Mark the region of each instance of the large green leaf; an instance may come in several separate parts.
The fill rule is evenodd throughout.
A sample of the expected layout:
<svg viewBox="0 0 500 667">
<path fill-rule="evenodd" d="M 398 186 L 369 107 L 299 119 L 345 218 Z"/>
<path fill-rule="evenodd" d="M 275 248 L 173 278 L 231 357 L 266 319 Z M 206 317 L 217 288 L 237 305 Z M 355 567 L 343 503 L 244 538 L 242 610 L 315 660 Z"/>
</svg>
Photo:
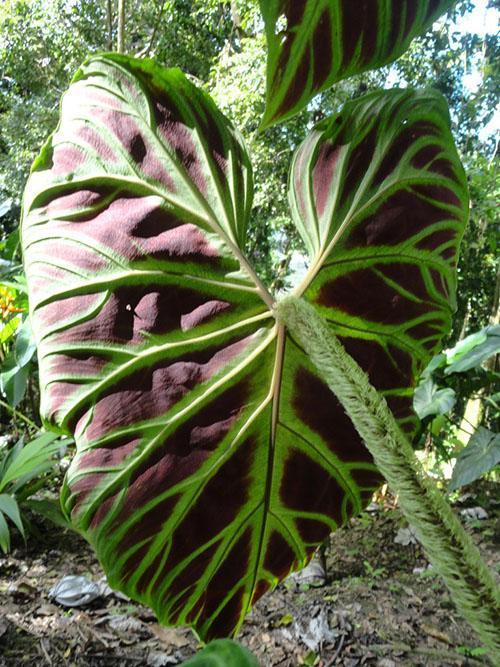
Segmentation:
<svg viewBox="0 0 500 667">
<path fill-rule="evenodd" d="M 449 490 L 455 490 L 476 480 L 500 463 L 500 433 L 494 433 L 483 427 L 479 427 L 470 440 L 467 446 L 458 455 L 449 486 Z"/>
<path fill-rule="evenodd" d="M 456 403 L 456 392 L 450 388 L 445 388 L 439 389 L 431 378 L 426 378 L 417 387 L 414 394 L 413 407 L 419 418 L 423 419 L 429 416 L 442 415 L 449 413 Z"/>
<path fill-rule="evenodd" d="M 61 123 L 36 163 L 26 191 L 22 235 L 30 293 L 31 319 L 38 346 L 44 420 L 52 426 L 74 434 L 78 450 L 67 475 L 62 501 L 72 520 L 94 545 L 112 586 L 153 607 L 162 623 L 194 625 L 204 638 L 234 634 L 252 603 L 293 569 L 303 566 L 326 535 L 366 504 L 381 479 L 354 428 L 305 355 L 273 317 L 271 300 L 242 253 L 251 201 L 251 170 L 241 138 L 208 98 L 176 70 L 165 70 L 148 62 L 112 55 L 95 57 L 82 66 L 63 101 Z M 452 269 L 467 207 L 463 175 L 450 138 L 446 108 L 440 97 L 403 92 L 372 97 L 347 109 L 344 120 L 331 122 L 341 133 L 317 129 L 300 150 L 294 164 L 295 214 L 305 205 L 298 224 L 310 247 L 313 262 L 305 293 L 329 316 L 343 318 L 334 330 L 357 344 L 357 358 L 380 382 L 403 426 L 411 429 L 411 385 L 449 321 L 454 283 Z M 390 317 L 368 310 L 351 314 L 334 310 L 321 298 L 322 286 L 345 275 L 357 300 L 356 271 L 366 271 L 362 289 L 380 307 L 379 286 L 387 281 Z M 391 187 L 397 199 L 386 223 L 372 223 L 378 207 L 391 206 Z M 408 284 L 419 272 L 429 292 L 412 295 Z M 328 135 L 341 142 L 339 161 L 332 161 Z M 316 213 L 310 219 L 317 197 L 323 222 L 316 239 Z M 410 254 L 408 275 L 401 271 L 402 250 Z M 401 222 L 401 206 L 408 204 L 409 222 Z M 415 151 L 407 145 L 412 134 L 418 137 Z M 411 310 L 404 317 L 400 305 L 408 302 Z M 406 277 L 400 294 L 395 283 Z M 381 366 L 379 348 L 387 355 Z"/>
<path fill-rule="evenodd" d="M 262 125 L 266 126 L 288 118 L 303 109 L 313 96 L 342 79 L 392 62 L 404 53 L 414 38 L 425 32 L 440 15 L 454 5 L 456 0 L 261 0 L 260 4 L 265 23 L 268 47 L 267 82 L 267 105 Z"/>
</svg>

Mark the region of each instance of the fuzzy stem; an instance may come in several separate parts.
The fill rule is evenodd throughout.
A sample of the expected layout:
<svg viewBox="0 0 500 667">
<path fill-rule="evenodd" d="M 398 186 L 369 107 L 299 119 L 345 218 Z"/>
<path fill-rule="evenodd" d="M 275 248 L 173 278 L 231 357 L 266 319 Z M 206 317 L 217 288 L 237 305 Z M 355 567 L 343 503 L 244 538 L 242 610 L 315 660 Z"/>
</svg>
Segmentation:
<svg viewBox="0 0 500 667">
<path fill-rule="evenodd" d="M 444 580 L 459 611 L 474 629 L 489 652 L 494 664 L 500 664 L 500 589 L 494 577 L 482 559 L 479 551 L 434 483 L 425 473 L 417 459 L 409 442 L 398 426 L 384 399 L 370 383 L 367 375 L 348 354 L 323 319 L 313 307 L 300 299 L 289 296 L 276 304 L 275 314 L 305 350 L 332 391 L 341 403 L 373 457 L 378 468 L 398 495 L 402 510 L 413 527 L 433 566 Z"/>
</svg>

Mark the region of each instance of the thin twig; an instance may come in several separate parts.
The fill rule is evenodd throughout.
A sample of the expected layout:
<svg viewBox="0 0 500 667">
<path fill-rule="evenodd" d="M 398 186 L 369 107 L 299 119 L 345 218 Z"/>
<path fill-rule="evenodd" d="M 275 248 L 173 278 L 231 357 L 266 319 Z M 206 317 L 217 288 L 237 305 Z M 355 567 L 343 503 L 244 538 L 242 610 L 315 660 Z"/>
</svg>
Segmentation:
<svg viewBox="0 0 500 667">
<path fill-rule="evenodd" d="M 330 661 L 326 663 L 325 667 L 332 667 L 336 662 L 343 648 L 345 641 L 346 635 L 342 634 L 337 648 L 333 656 Z"/>
<path fill-rule="evenodd" d="M 14 416 L 25 422 L 29 427 L 35 430 L 39 430 L 40 427 L 34 422 L 23 414 L 7 403 L 1 400 L 0 401 L 0 405 L 6 409 Z"/>
<path fill-rule="evenodd" d="M 147 57 L 149 56 L 158 32 L 158 30 L 166 5 L 166 0 L 161 3 L 155 22 L 149 43 L 146 48 L 144 52 L 139 55 L 142 57 Z"/>
</svg>

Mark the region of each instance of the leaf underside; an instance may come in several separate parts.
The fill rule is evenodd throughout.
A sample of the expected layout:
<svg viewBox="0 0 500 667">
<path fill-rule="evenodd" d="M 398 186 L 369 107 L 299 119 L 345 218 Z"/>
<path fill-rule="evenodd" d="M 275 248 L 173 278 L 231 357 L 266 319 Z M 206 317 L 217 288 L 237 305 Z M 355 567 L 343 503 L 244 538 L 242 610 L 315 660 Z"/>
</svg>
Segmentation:
<svg viewBox="0 0 500 667">
<path fill-rule="evenodd" d="M 261 0 L 260 4 L 265 23 L 268 47 L 266 108 L 262 128 L 286 119 L 301 111 L 316 94 L 343 79 L 391 63 L 405 52 L 414 38 L 425 32 L 438 17 L 455 4 L 455 0 Z"/>
<path fill-rule="evenodd" d="M 82 67 L 63 99 L 60 125 L 36 161 L 25 194 L 22 237 L 30 292 L 31 315 L 39 352 L 43 416 L 49 426 L 73 434 L 78 448 L 64 484 L 63 504 L 74 523 L 93 544 L 113 587 L 152 607 L 164 624 L 192 624 L 205 639 L 235 633 L 253 602 L 291 572 L 307 563 L 319 542 L 367 503 L 381 478 L 349 419 L 296 342 L 275 323 L 268 296 L 242 253 L 253 191 L 251 169 L 241 138 L 208 98 L 177 71 L 118 55 L 94 56 Z M 291 211 L 311 254 L 311 271 L 300 291 L 313 302 L 384 395 L 402 427 L 410 434 L 417 423 L 410 404 L 414 383 L 450 323 L 455 282 L 454 268 L 468 204 L 464 176 L 451 139 L 446 105 L 438 94 L 399 91 L 372 95 L 348 106 L 339 116 L 316 128 L 296 153 L 291 174 Z"/>
</svg>

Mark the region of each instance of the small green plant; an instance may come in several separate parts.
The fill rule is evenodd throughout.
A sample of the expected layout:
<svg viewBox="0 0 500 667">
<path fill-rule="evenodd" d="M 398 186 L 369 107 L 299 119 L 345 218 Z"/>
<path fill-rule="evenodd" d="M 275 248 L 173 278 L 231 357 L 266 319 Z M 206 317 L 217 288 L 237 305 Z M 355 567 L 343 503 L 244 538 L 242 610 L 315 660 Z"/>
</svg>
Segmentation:
<svg viewBox="0 0 500 667">
<path fill-rule="evenodd" d="M 31 498 L 46 482 L 44 476 L 54 465 L 54 458 L 66 445 L 55 433 L 43 433 L 25 445 L 23 438 L 19 439 L 15 445 L 10 448 L 5 444 L 0 448 L 0 547 L 5 554 L 9 551 L 11 543 L 9 521 L 16 527 L 25 539 L 25 527 L 22 517 L 22 510 L 28 508 L 43 514 L 54 521 L 58 515 L 56 506 L 48 500 L 36 500 Z M 60 521 L 64 520 L 61 514 Z"/>
<path fill-rule="evenodd" d="M 464 656 L 469 657 L 475 658 L 487 655 L 489 651 L 484 647 L 480 646 L 471 648 L 470 647 L 460 646 L 455 649 L 457 653 Z"/>
<path fill-rule="evenodd" d="M 27 391 L 30 375 L 32 374 L 36 348 L 28 314 L 28 303 L 26 281 L 22 266 L 19 260 L 19 231 L 15 230 L 0 243 L 0 393 L 8 404 L 3 406 L 9 409 L 16 408 L 23 399 Z"/>
<path fill-rule="evenodd" d="M 423 372 L 414 396 L 414 409 L 422 421 L 421 438 L 430 438 L 437 450 L 438 457 L 445 461 L 456 460 L 449 486 L 449 490 L 455 490 L 474 481 L 495 468 L 500 461 L 500 435 L 491 430 L 500 418 L 500 395 L 493 392 L 500 378 L 495 366 L 495 357 L 500 351 L 500 326 L 488 326 L 464 339 L 454 346 L 436 355 Z M 469 422 L 464 414 L 467 400 L 475 400 L 478 405 L 476 412 L 476 421 L 483 422 L 480 426 Z M 451 418 L 455 408 L 460 425 Z M 462 406 L 457 406 L 460 395 Z"/>
<path fill-rule="evenodd" d="M 387 574 L 387 570 L 383 567 L 375 568 L 371 565 L 369 561 L 365 560 L 364 559 L 363 564 L 365 571 L 367 577 L 375 579 L 383 578 Z"/>
</svg>

